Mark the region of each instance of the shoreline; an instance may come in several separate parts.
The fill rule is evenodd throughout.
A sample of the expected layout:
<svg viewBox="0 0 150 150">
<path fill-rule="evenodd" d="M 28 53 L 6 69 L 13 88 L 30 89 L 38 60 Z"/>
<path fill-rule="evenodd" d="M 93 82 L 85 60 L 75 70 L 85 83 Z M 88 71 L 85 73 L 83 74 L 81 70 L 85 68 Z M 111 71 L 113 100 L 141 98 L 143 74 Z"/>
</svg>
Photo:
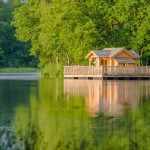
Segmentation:
<svg viewBox="0 0 150 150">
<path fill-rule="evenodd" d="M 37 80 L 41 77 L 41 73 L 39 72 L 29 72 L 23 73 L 25 72 L 20 73 L 22 72 L 18 73 L 1 73 L 0 71 L 0 80 Z"/>
<path fill-rule="evenodd" d="M 17 67 L 19 68 L 15 67 L 10 68 L 12 67 L 10 67 L 6 68 L 8 67 L 4 68 L 0 68 L 0 73 L 36 73 L 40 71 L 38 68 L 26 67 Z"/>
</svg>

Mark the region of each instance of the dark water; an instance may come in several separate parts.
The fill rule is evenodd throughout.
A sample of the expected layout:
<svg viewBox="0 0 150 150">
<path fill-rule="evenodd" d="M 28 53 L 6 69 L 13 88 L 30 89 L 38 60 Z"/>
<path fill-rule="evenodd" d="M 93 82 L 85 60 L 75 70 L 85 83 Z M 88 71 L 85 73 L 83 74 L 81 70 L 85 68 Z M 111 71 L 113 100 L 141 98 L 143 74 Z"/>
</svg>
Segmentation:
<svg viewBox="0 0 150 150">
<path fill-rule="evenodd" d="M 36 80 L 30 80 L 32 81 L 24 80 L 0 80 L 0 124 L 1 126 L 6 125 L 4 126 L 9 126 L 12 120 L 15 115 L 15 114 L 17 107 L 21 106 L 28 107 L 30 102 L 30 96 L 32 92 L 35 95 L 37 95 L 38 89 L 38 81 Z"/>
<path fill-rule="evenodd" d="M 19 150 L 95 150 L 118 150 L 139 149 L 143 150 L 148 149 L 150 142 L 150 138 L 149 134 L 150 128 L 149 124 L 150 122 L 150 81 L 115 81 L 81 80 L 60 80 L 56 79 L 50 80 L 0 80 L 0 125 L 3 131 L 3 127 L 8 127 L 14 134 L 8 133 L 4 136 L 4 132 L 0 129 L 0 148 L 5 150 L 8 146 L 11 150 L 18 149 L 10 144 L 15 143 L 20 143 Z M 15 142 L 9 142 L 13 139 L 16 138 Z M 5 139 L 11 140 L 7 143 L 1 141 L 8 141 Z"/>
</svg>

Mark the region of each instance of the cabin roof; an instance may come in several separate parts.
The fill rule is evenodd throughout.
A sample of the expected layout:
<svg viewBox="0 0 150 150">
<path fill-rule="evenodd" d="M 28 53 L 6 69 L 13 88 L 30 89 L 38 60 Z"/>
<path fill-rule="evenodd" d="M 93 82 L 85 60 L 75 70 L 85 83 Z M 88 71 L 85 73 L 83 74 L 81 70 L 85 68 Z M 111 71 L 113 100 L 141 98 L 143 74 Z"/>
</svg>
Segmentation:
<svg viewBox="0 0 150 150">
<path fill-rule="evenodd" d="M 132 50 L 129 51 L 132 53 L 132 54 L 134 58 L 140 58 L 139 54 Z"/>
<path fill-rule="evenodd" d="M 110 57 L 111 56 L 118 51 L 119 51 L 123 48 L 105 48 L 101 50 L 94 50 L 94 52 L 97 56 L 104 57 Z"/>
<path fill-rule="evenodd" d="M 112 57 L 119 52 L 125 50 L 131 54 L 133 58 L 138 59 L 139 57 L 139 56 L 136 52 L 132 50 L 128 50 L 124 48 L 105 48 L 101 50 L 94 50 L 93 52 L 99 57 Z"/>
</svg>

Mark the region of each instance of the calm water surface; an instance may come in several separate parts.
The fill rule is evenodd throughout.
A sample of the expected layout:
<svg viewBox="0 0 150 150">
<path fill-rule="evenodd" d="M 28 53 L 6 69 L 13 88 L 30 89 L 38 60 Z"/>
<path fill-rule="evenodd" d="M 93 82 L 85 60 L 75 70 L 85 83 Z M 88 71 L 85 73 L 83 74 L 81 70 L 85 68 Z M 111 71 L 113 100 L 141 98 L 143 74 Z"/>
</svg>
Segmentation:
<svg viewBox="0 0 150 150">
<path fill-rule="evenodd" d="M 130 80 L 131 81 L 120 80 L 116 81 L 112 80 L 106 81 L 99 80 L 101 81 L 95 80 L 65 80 L 64 83 L 64 90 L 66 95 L 83 96 L 85 101 L 87 110 L 91 116 L 95 116 L 99 113 L 102 112 L 106 115 L 114 116 L 114 117 L 119 115 L 120 116 L 124 111 L 125 106 L 127 105 L 131 108 L 136 108 L 145 100 L 150 100 L 150 81 L 137 81 L 139 80 L 134 81 Z"/>
<path fill-rule="evenodd" d="M 54 80 L 0 80 L 0 127 L 10 127 L 13 131 L 18 142 L 22 141 L 22 146 L 21 150 L 25 149 L 38 150 L 90 150 L 113 149 L 118 150 L 124 147 L 125 149 L 137 149 L 137 145 L 141 143 L 134 137 L 138 137 L 138 132 L 142 127 L 144 130 L 140 135 L 145 136 L 146 132 L 150 132 L 148 124 L 145 120 L 150 118 L 144 110 L 149 111 L 150 95 L 150 81 L 112 81 L 90 80 L 59 80 Z M 147 147 L 150 142 L 150 137 L 144 145 Z M 132 145 L 131 138 L 135 139 L 134 143 L 138 143 Z M 118 140 L 123 140 L 119 143 L 117 143 Z M 0 141 L 2 136 L 0 132 Z"/>
</svg>

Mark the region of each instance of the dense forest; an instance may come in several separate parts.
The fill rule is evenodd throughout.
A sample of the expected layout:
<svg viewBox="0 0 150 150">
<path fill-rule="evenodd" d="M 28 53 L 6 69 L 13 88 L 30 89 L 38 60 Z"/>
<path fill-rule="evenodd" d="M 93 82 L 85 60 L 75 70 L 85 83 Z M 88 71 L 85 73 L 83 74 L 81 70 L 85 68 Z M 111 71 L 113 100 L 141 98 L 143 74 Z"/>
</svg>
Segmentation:
<svg viewBox="0 0 150 150">
<path fill-rule="evenodd" d="M 0 67 L 35 67 L 37 63 L 37 61 L 34 57 L 30 55 L 30 42 L 25 43 L 25 42 L 18 41 L 15 36 L 15 30 L 13 26 L 11 24 L 13 13 L 14 9 L 21 4 L 17 0 L 7 1 L 2 1 L 0 0 Z"/>
<path fill-rule="evenodd" d="M 1 2 L 0 7 L 0 65 L 3 66 L 34 65 L 36 62 L 32 55 L 39 58 L 41 66 L 51 63 L 58 63 L 73 64 L 86 63 L 85 57 L 88 51 L 92 49 L 100 49 L 106 47 L 125 47 L 129 49 L 133 49 L 141 55 L 142 63 L 147 65 L 150 64 L 150 2 L 147 0 L 75 0 L 32 0 L 24 1 L 20 4 L 19 0 L 10 1 L 8 0 L 6 4 Z"/>
<path fill-rule="evenodd" d="M 105 47 L 122 47 L 131 48 L 135 50 L 139 53 L 143 60 L 144 64 L 150 64 L 150 6 L 150 2 L 146 0 L 78 0 L 28 0 L 28 1 L 16 9 L 14 13 L 13 24 L 16 29 L 16 34 L 18 39 L 24 42 L 30 42 L 32 46 L 31 50 L 32 54 L 34 54 L 39 57 L 41 65 L 48 64 L 46 63 L 52 62 L 56 63 L 61 62 L 69 64 L 76 63 L 85 63 L 85 56 L 89 50 L 94 49 L 98 49 Z"/>
</svg>

